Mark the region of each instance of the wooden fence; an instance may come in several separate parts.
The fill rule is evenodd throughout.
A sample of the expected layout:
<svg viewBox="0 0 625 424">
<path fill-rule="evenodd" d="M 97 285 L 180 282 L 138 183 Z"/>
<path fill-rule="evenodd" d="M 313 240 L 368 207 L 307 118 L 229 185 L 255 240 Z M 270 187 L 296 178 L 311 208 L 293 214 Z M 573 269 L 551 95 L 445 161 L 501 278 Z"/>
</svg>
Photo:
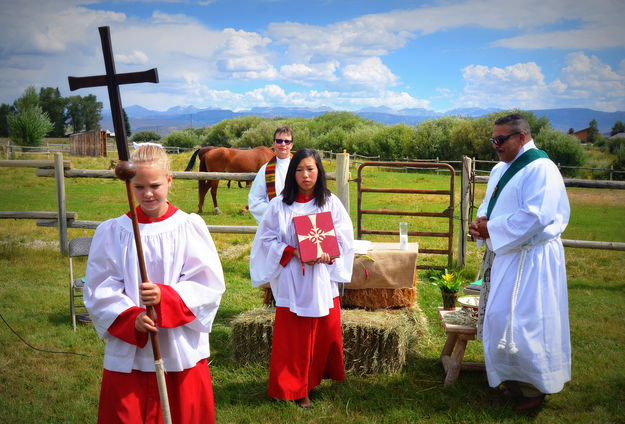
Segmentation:
<svg viewBox="0 0 625 424">
<path fill-rule="evenodd" d="M 37 225 L 46 226 L 58 226 L 61 252 L 67 254 L 67 228 L 96 228 L 99 221 L 78 221 L 76 213 L 66 211 L 64 178 L 115 178 L 113 170 L 99 170 L 73 169 L 71 161 L 64 161 L 61 153 L 55 153 L 54 160 L 0 160 L 0 167 L 29 167 L 36 168 L 36 175 L 43 177 L 55 177 L 57 192 L 57 212 L 30 212 L 18 211 L 0 212 L 0 218 L 23 218 L 38 219 Z M 464 156 L 461 171 L 462 177 L 461 190 L 458 259 L 458 264 L 465 265 L 467 241 L 469 240 L 468 226 L 474 201 L 474 185 L 485 177 L 475 176 L 473 159 Z M 327 174 L 329 180 L 337 180 L 337 195 L 349 212 L 349 180 L 350 154 L 334 154 L 337 161 L 337 172 Z M 181 172 L 176 171 L 173 178 L 201 180 L 224 180 L 247 181 L 253 180 L 256 174 L 251 173 Z M 625 250 L 625 243 L 575 240 L 562 240 L 566 247 L 613 250 Z M 207 225 L 210 231 L 216 233 L 255 234 L 257 226 L 239 226 Z M 583 187 L 608 188 L 625 188 L 625 182 L 609 181 L 602 181 L 594 185 L 587 184 Z M 569 186 L 577 186 L 578 180 L 568 181 Z"/>
</svg>

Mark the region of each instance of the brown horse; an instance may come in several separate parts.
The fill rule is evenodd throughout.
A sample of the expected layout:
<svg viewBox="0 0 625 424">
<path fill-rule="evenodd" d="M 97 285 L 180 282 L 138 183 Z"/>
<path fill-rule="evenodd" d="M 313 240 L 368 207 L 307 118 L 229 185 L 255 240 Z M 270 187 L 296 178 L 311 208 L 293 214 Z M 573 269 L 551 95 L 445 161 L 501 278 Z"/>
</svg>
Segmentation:
<svg viewBox="0 0 625 424">
<path fill-rule="evenodd" d="M 243 150 L 234 148 L 207 146 L 195 151 L 185 171 L 188 171 L 193 168 L 196 156 L 200 158 L 200 171 L 205 172 L 222 172 L 241 173 L 256 172 L 275 155 L 270 147 L 262 146 L 247 150 Z M 199 198 L 198 209 L 198 213 L 203 213 L 203 205 L 206 194 L 210 185 L 212 199 L 214 206 L 214 213 L 219 214 L 220 212 L 217 201 L 217 191 L 220 180 L 198 180 L 198 192 Z"/>
</svg>

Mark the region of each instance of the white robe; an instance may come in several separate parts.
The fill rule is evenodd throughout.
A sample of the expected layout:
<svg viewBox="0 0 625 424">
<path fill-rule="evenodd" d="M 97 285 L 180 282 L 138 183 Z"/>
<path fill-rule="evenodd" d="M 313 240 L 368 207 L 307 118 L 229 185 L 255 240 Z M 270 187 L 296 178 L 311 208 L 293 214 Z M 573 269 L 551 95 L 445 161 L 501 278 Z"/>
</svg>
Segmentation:
<svg viewBox="0 0 625 424">
<path fill-rule="evenodd" d="M 248 205 L 250 213 L 254 216 L 255 220 L 260 223 L 269 204 L 269 201 L 266 187 L 265 172 L 267 164 L 265 164 L 259 170 L 253 182 L 248 195 Z M 290 161 L 290 157 L 285 159 L 276 158 L 275 179 L 275 183 L 276 195 L 280 195 L 284 187 L 284 183 Z"/>
<path fill-rule="evenodd" d="M 571 355 L 566 274 L 564 252 L 560 237 L 568 222 L 570 213 L 568 198 L 560 172 L 551 160 L 540 158 L 528 164 L 513 177 L 501 192 L 487 224 L 490 237 L 486 242 L 496 255 L 491 271 L 491 286 L 487 305 L 483 333 L 484 353 L 489 386 L 496 387 L 503 381 L 510 380 L 530 383 L 544 393 L 557 393 L 571 377 Z M 496 184 L 510 164 L 501 162 L 492 169 L 484 201 L 478 211 L 477 216 L 485 216 L 489 200 Z M 516 301 L 514 314 L 510 317 L 513 290 L 522 249 L 527 249 Z M 536 145 L 531 141 L 522 147 L 517 157 Z M 505 349 L 497 348 L 503 337 Z M 510 352 L 514 342 L 519 352 Z"/>
<path fill-rule="evenodd" d="M 290 206 L 282 201 L 282 196 L 278 196 L 271 201 L 264 217 L 258 228 L 251 251 L 250 262 L 250 272 L 253 287 L 257 287 L 269 281 L 277 307 L 286 307 L 298 316 L 313 317 L 327 316 L 333 305 L 333 299 L 339 294 L 337 282 L 350 282 L 354 258 L 353 243 L 353 229 L 351 219 L 337 196 L 331 195 L 323 208 L 316 207 L 314 200 L 304 203 L 295 202 Z M 294 256 L 284 268 L 279 264 L 286 245 L 297 247 L 298 245 L 292 220 L 294 216 L 305 215 L 325 211 L 331 211 L 341 254 L 332 265 L 327 264 L 305 265 L 305 272 L 303 276 L 301 262 Z"/>
<path fill-rule="evenodd" d="M 139 225 L 148 278 L 153 282 L 172 286 L 196 318 L 188 324 L 173 328 L 159 328 L 158 334 L 165 371 L 174 372 L 194 367 L 198 361 L 210 355 L 208 335 L 211 329 L 225 286 L 222 268 L 215 246 L 204 222 L 201 217 L 178 210 L 164 221 Z M 84 292 L 84 301 L 99 336 L 106 339 L 104 368 L 111 371 L 128 373 L 134 370 L 154 372 L 154 361 L 150 342 L 143 348 L 127 343 L 111 335 L 107 330 L 119 315 L 130 307 L 137 306 L 144 307 L 140 302 L 138 286 L 141 280 L 138 264 L 131 220 L 125 215 L 104 222 L 97 227 L 90 250 Z"/>
</svg>

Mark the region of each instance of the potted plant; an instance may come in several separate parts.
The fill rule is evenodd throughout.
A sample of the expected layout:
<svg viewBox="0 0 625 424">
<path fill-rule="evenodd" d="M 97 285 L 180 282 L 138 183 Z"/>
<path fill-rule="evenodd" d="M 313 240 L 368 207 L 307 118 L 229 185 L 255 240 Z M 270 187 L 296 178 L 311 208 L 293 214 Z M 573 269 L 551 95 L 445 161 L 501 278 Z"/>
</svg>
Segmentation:
<svg viewBox="0 0 625 424">
<path fill-rule="evenodd" d="M 464 279 L 459 272 L 454 272 L 450 273 L 446 268 L 443 273 L 435 274 L 429 277 L 433 285 L 437 286 L 440 290 L 443 298 L 443 310 L 454 310 L 458 296 L 458 293 L 464 282 Z"/>
</svg>

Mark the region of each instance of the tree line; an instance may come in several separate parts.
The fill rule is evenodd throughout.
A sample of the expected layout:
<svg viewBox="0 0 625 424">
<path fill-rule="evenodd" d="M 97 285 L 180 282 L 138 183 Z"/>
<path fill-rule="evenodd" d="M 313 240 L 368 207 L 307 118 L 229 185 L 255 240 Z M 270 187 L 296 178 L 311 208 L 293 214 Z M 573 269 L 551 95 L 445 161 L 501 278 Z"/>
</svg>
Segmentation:
<svg viewBox="0 0 625 424">
<path fill-rule="evenodd" d="M 85 130 L 88 131 L 100 128 L 103 104 L 97 100 L 96 95 L 62 97 L 58 88 L 43 87 L 37 92 L 34 86 L 29 86 L 23 94 L 11 104 L 0 104 L 0 137 L 10 137 L 20 144 L 25 145 L 38 145 L 43 137 L 64 137 L 68 130 L 73 133 Z"/>
<path fill-rule="evenodd" d="M 471 118 L 450 116 L 424 121 L 414 126 L 403 124 L 387 125 L 368 120 L 349 112 L 331 112 L 312 118 L 263 118 L 255 116 L 248 116 L 229 119 L 206 128 L 175 131 L 164 138 L 163 143 L 170 146 L 187 147 L 206 145 L 233 147 L 252 147 L 271 144 L 271 137 L 276 127 L 287 124 L 293 129 L 296 148 L 306 147 L 335 152 L 347 151 L 351 153 L 388 160 L 438 159 L 442 161 L 459 161 L 464 155 L 483 160 L 498 160 L 489 140 L 495 120 L 509 113 L 520 112 L 529 122 L 533 137 L 538 147 L 546 151 L 555 163 L 565 166 L 583 166 L 586 154 L 578 139 L 573 136 L 553 129 L 547 117 L 538 118 L 531 112 L 512 110 L 493 113 L 477 118 Z M 569 175 L 574 172 L 565 170 Z"/>
</svg>

